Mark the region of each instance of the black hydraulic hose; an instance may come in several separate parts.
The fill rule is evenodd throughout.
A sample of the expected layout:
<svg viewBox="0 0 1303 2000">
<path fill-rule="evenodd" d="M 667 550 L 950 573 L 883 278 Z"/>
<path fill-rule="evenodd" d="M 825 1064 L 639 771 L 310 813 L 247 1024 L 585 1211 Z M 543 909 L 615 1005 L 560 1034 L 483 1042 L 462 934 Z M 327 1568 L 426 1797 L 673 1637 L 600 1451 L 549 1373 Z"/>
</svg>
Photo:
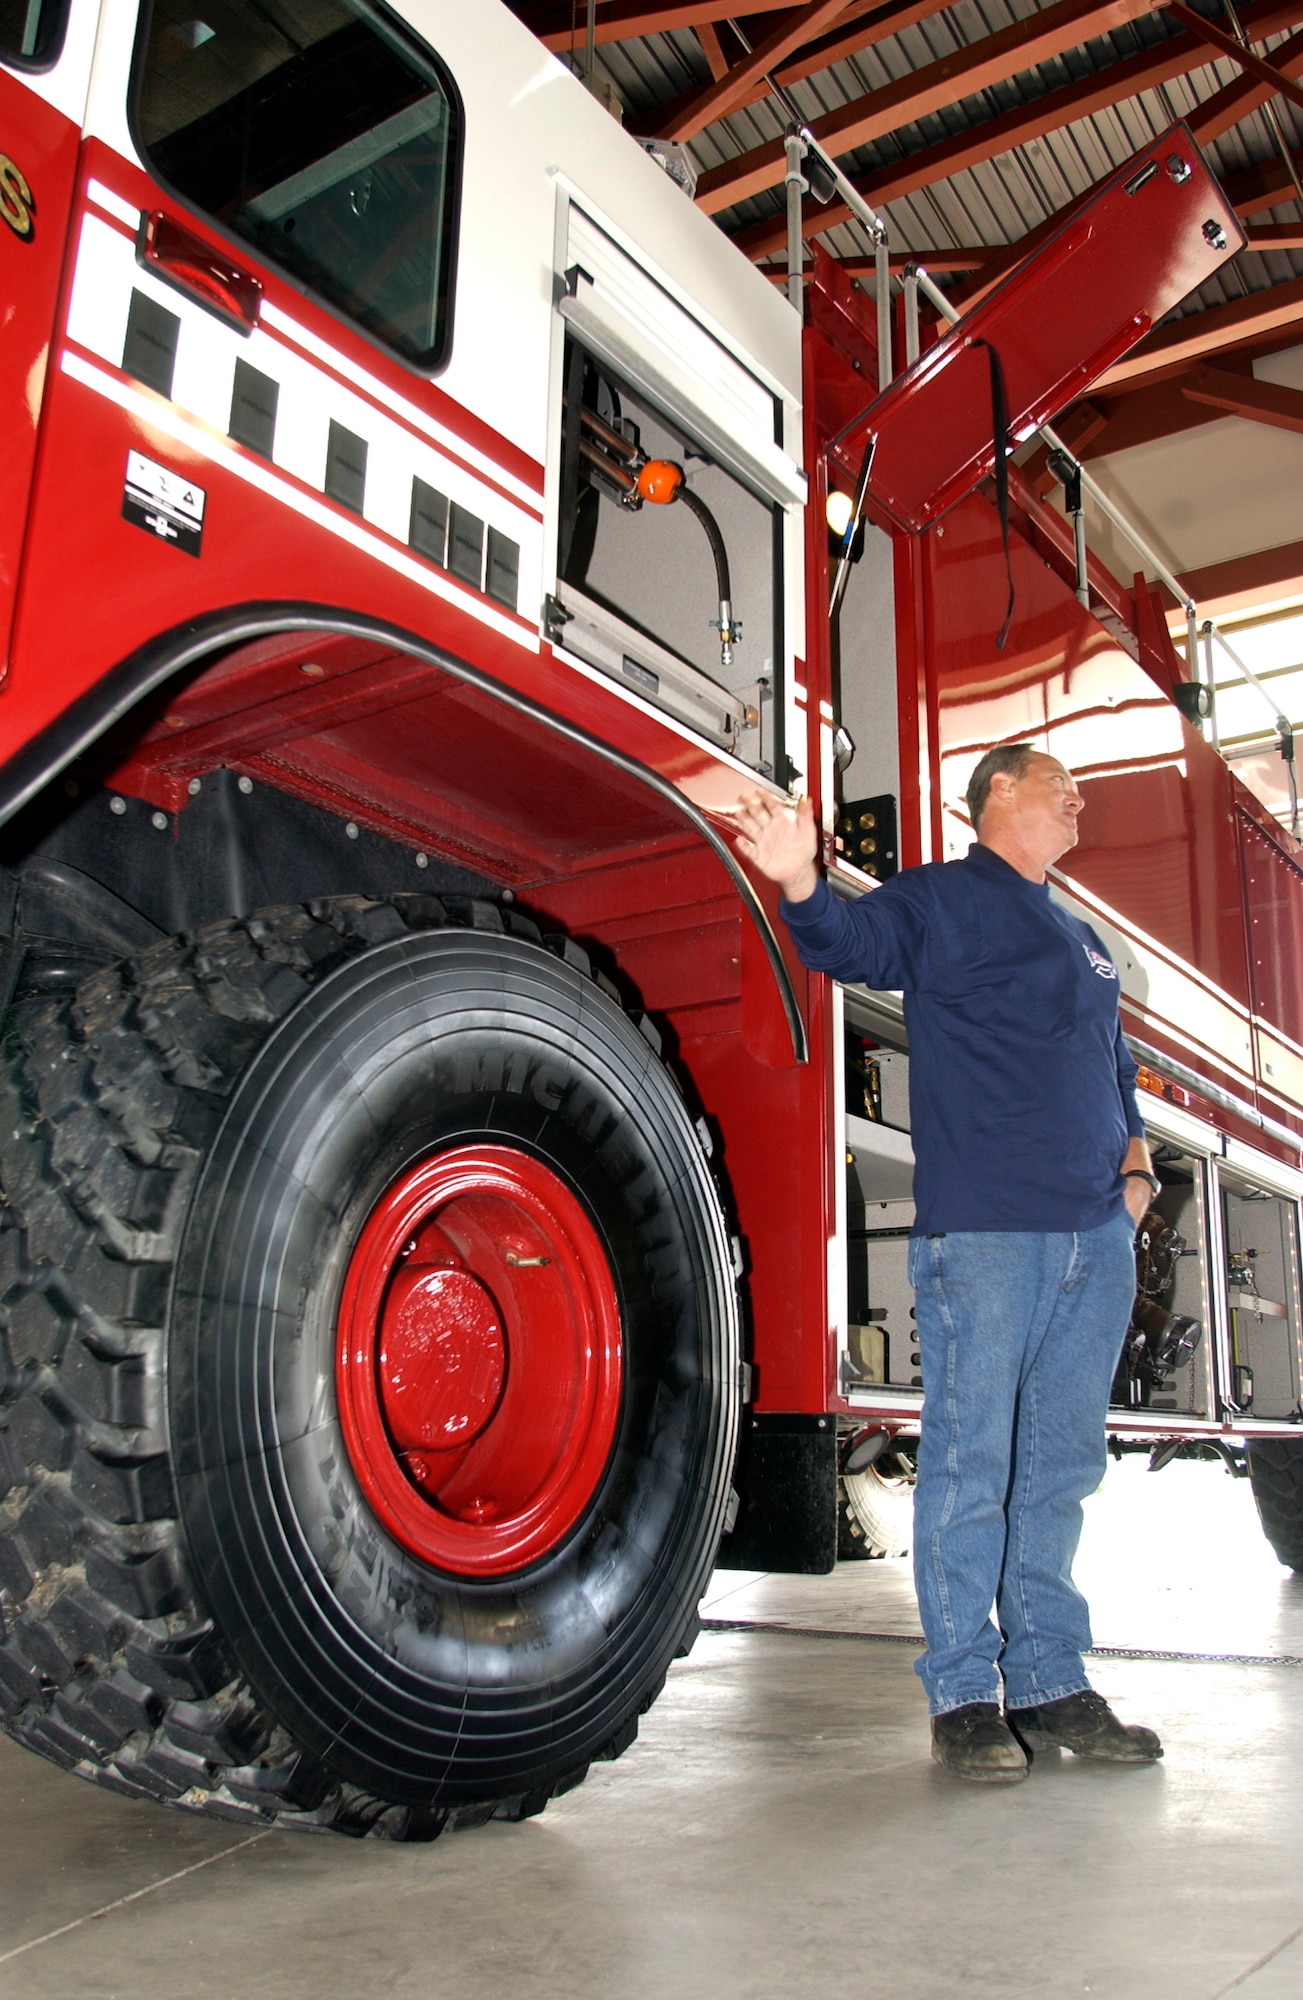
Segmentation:
<svg viewBox="0 0 1303 2000">
<path fill-rule="evenodd" d="M 740 627 L 733 618 L 728 554 L 720 528 L 710 508 L 688 486 L 681 467 L 671 462 L 647 461 L 635 445 L 586 404 L 580 410 L 581 434 L 578 440 L 578 455 L 598 469 L 604 477 L 630 497 L 626 504 L 637 505 L 643 496 L 659 504 L 682 500 L 698 519 L 709 541 L 716 573 L 721 664 L 725 670 L 732 666 L 734 642 L 740 637 Z M 675 484 L 658 494 L 644 488 L 639 474 L 644 466 L 673 476 Z"/>
<path fill-rule="evenodd" d="M 675 498 L 687 506 L 700 521 L 710 543 L 717 576 L 717 592 L 721 605 L 731 605 L 731 587 L 727 552 L 721 532 L 712 512 L 696 493 L 689 488 L 685 481 L 679 488 Z"/>
<path fill-rule="evenodd" d="M 733 665 L 733 647 L 742 630 L 733 617 L 728 559 L 724 540 L 713 513 L 697 494 L 692 491 L 684 480 L 678 487 L 675 498 L 685 503 L 698 519 L 705 531 L 711 547 L 716 571 L 719 615 L 717 623 L 721 652 L 721 668 L 726 671 Z"/>
</svg>

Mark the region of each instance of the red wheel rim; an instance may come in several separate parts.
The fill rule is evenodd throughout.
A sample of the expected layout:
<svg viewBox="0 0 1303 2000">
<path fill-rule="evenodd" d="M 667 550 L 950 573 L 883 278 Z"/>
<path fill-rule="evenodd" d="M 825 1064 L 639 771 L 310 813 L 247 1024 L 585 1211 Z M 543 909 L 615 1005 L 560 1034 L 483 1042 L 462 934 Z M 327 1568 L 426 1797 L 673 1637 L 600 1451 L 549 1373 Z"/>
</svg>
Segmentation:
<svg viewBox="0 0 1303 2000">
<path fill-rule="evenodd" d="M 472 1576 L 501 1574 L 543 1557 L 570 1531 L 591 1499 L 609 1457 L 618 1418 L 622 1373 L 619 1309 L 607 1257 L 585 1210 L 558 1177 L 536 1160 L 503 1146 L 480 1144 L 453 1148 L 408 1170 L 386 1192 L 365 1222 L 346 1275 L 339 1312 L 337 1387 L 343 1437 L 358 1481 L 380 1522 L 410 1552 L 441 1569 Z"/>
</svg>

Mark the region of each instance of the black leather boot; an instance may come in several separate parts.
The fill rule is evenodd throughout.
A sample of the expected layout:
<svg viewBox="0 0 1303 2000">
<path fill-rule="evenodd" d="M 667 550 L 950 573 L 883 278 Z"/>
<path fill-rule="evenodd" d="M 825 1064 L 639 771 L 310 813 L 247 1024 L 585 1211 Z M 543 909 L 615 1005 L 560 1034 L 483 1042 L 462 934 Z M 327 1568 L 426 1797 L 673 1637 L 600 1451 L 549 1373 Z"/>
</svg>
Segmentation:
<svg viewBox="0 0 1303 2000">
<path fill-rule="evenodd" d="M 1140 1725 L 1124 1725 L 1114 1714 L 1106 1700 L 1094 1690 L 1086 1690 L 1037 1707 L 1009 1710 L 1008 1726 L 1030 1752 L 1037 1739 L 1067 1749 L 1084 1758 L 1121 1763 L 1152 1763 L 1163 1756 L 1163 1747 L 1156 1732 Z"/>
<path fill-rule="evenodd" d="M 932 1717 L 932 1758 L 952 1773 L 975 1782 L 1005 1784 L 1020 1782 L 1028 1775 L 1029 1761 L 1021 1744 L 1015 1739 L 995 1703 L 979 1702 Z"/>
</svg>

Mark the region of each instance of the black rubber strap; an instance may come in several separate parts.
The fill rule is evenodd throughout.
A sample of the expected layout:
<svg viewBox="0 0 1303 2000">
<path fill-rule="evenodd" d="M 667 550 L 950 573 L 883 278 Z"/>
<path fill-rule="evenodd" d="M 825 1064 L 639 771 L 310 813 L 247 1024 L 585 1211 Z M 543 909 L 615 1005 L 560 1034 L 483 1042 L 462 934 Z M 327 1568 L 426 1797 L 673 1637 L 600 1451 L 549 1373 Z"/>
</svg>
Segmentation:
<svg viewBox="0 0 1303 2000">
<path fill-rule="evenodd" d="M 996 349 L 991 342 L 978 337 L 973 344 L 986 348 L 988 354 L 994 450 L 994 472 L 997 505 L 1008 586 L 1008 596 L 1004 620 L 996 640 L 997 650 L 1003 650 L 1010 632 L 1015 602 L 1015 591 L 1011 561 L 1009 526 L 1008 461 L 1009 453 L 1007 403 L 1002 365 Z"/>
</svg>

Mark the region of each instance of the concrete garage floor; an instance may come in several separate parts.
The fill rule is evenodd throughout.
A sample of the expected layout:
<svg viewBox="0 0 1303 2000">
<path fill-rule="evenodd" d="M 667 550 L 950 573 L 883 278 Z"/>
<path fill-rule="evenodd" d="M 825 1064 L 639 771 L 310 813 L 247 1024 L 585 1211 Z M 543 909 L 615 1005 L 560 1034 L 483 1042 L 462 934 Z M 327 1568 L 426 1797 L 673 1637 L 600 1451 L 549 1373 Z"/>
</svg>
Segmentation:
<svg viewBox="0 0 1303 2000">
<path fill-rule="evenodd" d="M 928 1762 L 926 1717 L 912 1670 L 916 1619 L 906 1563 L 848 1564 L 827 1580 L 718 1573 L 703 1612 L 712 1625 L 671 1677 L 635 1748 L 538 1819 L 407 1848 L 214 1827 L 106 1796 L 0 1743 L 0 1997 L 9 2000 L 135 2000 L 137 1996 L 223 1996 L 223 2000 L 498 2000 L 507 1992 L 532 2000 L 806 2000 L 1102 1995 L 1102 2000 L 1301 2000 L 1303 1982 L 1303 1583 L 1278 1567 L 1261 1537 L 1247 1487 L 1210 1466 L 1175 1464 L 1156 1477 L 1128 1460 L 1090 1503 L 1080 1571 L 1096 1606 L 1096 1682 L 1127 1716 L 1162 1727 L 1168 1756 L 1158 1768 L 1095 1768 L 1051 1752 L 1022 1787 L 993 1793 L 959 1785 Z"/>
</svg>

